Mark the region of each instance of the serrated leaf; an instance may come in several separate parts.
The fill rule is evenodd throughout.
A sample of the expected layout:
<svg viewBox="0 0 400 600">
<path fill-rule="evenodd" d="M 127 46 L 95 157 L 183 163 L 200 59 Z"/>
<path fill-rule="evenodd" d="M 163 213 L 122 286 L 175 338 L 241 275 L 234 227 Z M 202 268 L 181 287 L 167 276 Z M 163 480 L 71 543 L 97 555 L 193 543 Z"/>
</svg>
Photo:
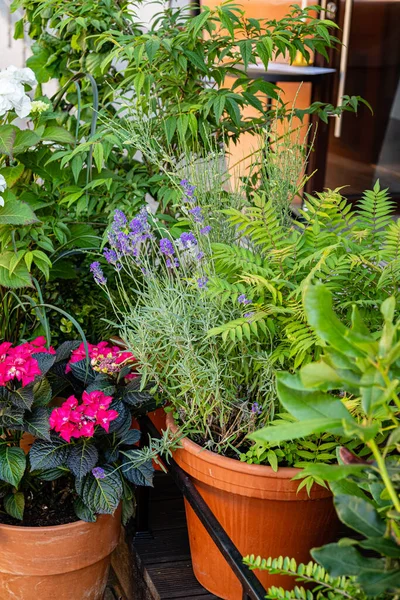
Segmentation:
<svg viewBox="0 0 400 600">
<path fill-rule="evenodd" d="M 0 446 L 0 479 L 18 488 L 18 486 L 25 472 L 26 464 L 26 457 L 24 452 L 21 448 L 5 446 Z"/>
<path fill-rule="evenodd" d="M 24 510 L 25 506 L 25 498 L 23 492 L 17 492 L 15 493 L 11 493 L 5 496 L 4 501 L 4 508 L 8 514 L 16 519 L 21 520 L 23 519 Z"/>
<path fill-rule="evenodd" d="M 53 469 L 66 463 L 68 457 L 70 445 L 63 440 L 54 436 L 51 436 L 51 441 L 40 440 L 36 440 L 32 446 L 29 453 L 29 458 L 31 466 L 31 470 L 44 470 Z"/>
<path fill-rule="evenodd" d="M 47 408 L 40 406 L 25 414 L 24 419 L 26 425 L 27 431 L 36 437 L 36 438 L 50 440 L 50 436 L 49 415 L 50 411 Z"/>
<path fill-rule="evenodd" d="M 67 341 L 63 343 L 57 348 L 56 355 L 56 362 L 65 361 L 63 360 L 68 360 L 71 356 L 72 351 L 76 349 L 80 346 L 81 342 L 79 341 Z"/>
<path fill-rule="evenodd" d="M 74 376 L 80 381 L 89 384 L 93 382 L 96 376 L 96 372 L 95 372 L 90 364 L 84 358 L 83 360 L 70 364 L 71 370 Z"/>
<path fill-rule="evenodd" d="M 12 157 L 12 151 L 15 140 L 16 135 L 18 131 L 18 128 L 12 125 L 2 125 L 0 128 L 0 154 L 4 154 Z"/>
<path fill-rule="evenodd" d="M 135 510 L 135 505 L 133 499 L 128 499 L 124 498 L 122 501 L 122 523 L 124 526 L 127 525 L 128 521 L 134 516 Z"/>
<path fill-rule="evenodd" d="M 74 144 L 75 140 L 74 136 L 67 130 L 65 128 L 58 126 L 50 126 L 45 128 L 42 138 L 44 140 L 58 142 L 64 144 Z"/>
<path fill-rule="evenodd" d="M 22 387 L 10 392 L 10 400 L 13 405 L 21 409 L 25 409 L 30 410 L 32 406 L 34 401 L 33 384 L 29 384 L 28 386 Z"/>
<path fill-rule="evenodd" d="M 34 212 L 29 205 L 21 201 L 14 199 L 9 199 L 4 193 L 2 194 L 5 199 L 5 205 L 0 207 L 0 225 L 29 225 L 39 222 Z"/>
<path fill-rule="evenodd" d="M 37 362 L 42 375 L 44 375 L 50 370 L 54 363 L 56 359 L 56 354 L 50 354 L 46 352 L 40 352 L 38 353 L 33 353 L 32 356 Z"/>
<path fill-rule="evenodd" d="M 95 514 L 88 508 L 81 498 L 76 498 L 74 502 L 74 507 L 75 513 L 80 520 L 87 522 L 96 522 L 97 519 Z"/>
<path fill-rule="evenodd" d="M 44 481 L 53 481 L 60 478 L 64 476 L 68 473 L 68 470 L 64 467 L 56 467 L 58 468 L 43 470 L 36 474 L 37 478 Z"/>
<path fill-rule="evenodd" d="M 35 406 L 47 406 L 50 402 L 52 398 L 52 389 L 49 382 L 47 378 L 43 377 L 34 383 L 33 387 L 34 403 Z"/>
<path fill-rule="evenodd" d="M 154 468 L 150 460 L 144 462 L 141 454 L 139 450 L 126 450 L 121 451 L 122 459 L 122 465 L 121 472 L 127 480 L 136 485 L 143 486 L 153 486 L 153 480 Z"/>
<path fill-rule="evenodd" d="M 77 443 L 71 447 L 66 464 L 74 475 L 80 479 L 81 479 L 95 467 L 99 457 L 97 449 L 95 445 L 90 441 L 85 440 Z"/>
<path fill-rule="evenodd" d="M 96 478 L 90 473 L 84 478 L 82 486 L 81 497 L 83 501 L 94 514 L 113 514 L 120 502 L 123 491 L 123 487 L 120 475 L 113 467 L 107 465 L 103 467 L 104 473 L 104 479 Z"/>
<path fill-rule="evenodd" d="M 128 431 L 123 433 L 121 437 L 120 442 L 122 445 L 134 445 L 138 443 L 141 437 L 141 433 L 140 430 L 135 429 L 131 429 Z"/>
</svg>

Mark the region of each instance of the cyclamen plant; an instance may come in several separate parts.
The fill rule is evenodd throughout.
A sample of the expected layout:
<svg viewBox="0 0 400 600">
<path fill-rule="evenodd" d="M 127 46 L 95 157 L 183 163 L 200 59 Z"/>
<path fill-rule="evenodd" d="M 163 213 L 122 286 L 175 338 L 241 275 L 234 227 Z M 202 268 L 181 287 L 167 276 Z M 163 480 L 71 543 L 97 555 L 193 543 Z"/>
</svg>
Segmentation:
<svg viewBox="0 0 400 600">
<path fill-rule="evenodd" d="M 122 502 L 124 521 L 133 513 L 133 485 L 152 485 L 152 451 L 137 448 L 140 432 L 131 428 L 133 416 L 138 413 L 151 398 L 148 393 L 140 389 L 140 379 L 136 371 L 136 360 L 132 354 L 106 342 L 95 345 L 77 342 L 67 342 L 55 350 L 47 347 L 45 338 L 40 338 L 15 346 L 7 342 L 0 344 L 0 493 L 6 513 L 15 519 L 23 520 L 26 499 L 29 505 L 35 502 L 35 496 L 47 482 L 64 481 L 63 487 L 74 506 L 76 517 L 93 522 L 98 514 L 112 514 Z M 28 451 L 25 441 L 27 432 L 33 436 L 33 443 Z M 61 392 L 66 400 L 60 401 Z"/>
</svg>

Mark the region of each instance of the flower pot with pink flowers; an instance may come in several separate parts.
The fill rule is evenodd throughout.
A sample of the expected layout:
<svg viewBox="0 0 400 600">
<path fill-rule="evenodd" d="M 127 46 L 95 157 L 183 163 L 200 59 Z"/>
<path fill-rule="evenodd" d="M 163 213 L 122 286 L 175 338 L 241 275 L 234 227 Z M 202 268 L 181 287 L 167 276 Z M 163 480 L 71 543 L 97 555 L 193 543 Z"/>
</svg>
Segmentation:
<svg viewBox="0 0 400 600">
<path fill-rule="evenodd" d="M 107 580 L 111 554 L 118 542 L 121 522 L 129 519 L 133 512 L 133 485 L 151 485 L 153 476 L 152 451 L 137 448 L 140 432 L 131 429 L 132 420 L 151 400 L 147 390 L 142 390 L 133 355 L 105 342 L 94 345 L 84 342 L 66 342 L 56 350 L 46 344 L 44 337 L 15 346 L 7 342 L 0 344 L 0 504 L 0 597 L 16 597 L 22 600 L 79 599 L 100 600 L 103 596 Z M 24 444 L 24 436 L 31 434 L 31 445 Z"/>
</svg>

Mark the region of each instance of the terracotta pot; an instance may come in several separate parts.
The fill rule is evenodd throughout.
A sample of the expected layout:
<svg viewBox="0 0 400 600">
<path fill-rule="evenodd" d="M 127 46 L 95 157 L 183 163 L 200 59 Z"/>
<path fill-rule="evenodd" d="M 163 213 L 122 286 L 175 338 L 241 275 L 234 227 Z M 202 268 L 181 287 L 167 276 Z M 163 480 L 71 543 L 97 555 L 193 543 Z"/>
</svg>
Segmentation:
<svg viewBox="0 0 400 600">
<path fill-rule="evenodd" d="M 243 555 L 254 554 L 266 558 L 284 556 L 294 557 L 297 561 L 306 563 L 310 560 L 309 549 L 334 540 L 338 525 L 331 494 L 327 489 L 314 485 L 309 498 L 304 488 L 297 493 L 299 482 L 291 480 L 300 470 L 293 468 L 280 468 L 277 473 L 267 466 L 251 465 L 207 451 L 185 437 L 182 441 L 182 448 L 174 452 L 174 458 L 180 467 L 191 476 L 197 489 L 225 530 Z M 190 506 L 185 504 L 193 566 L 196 578 L 208 591 L 225 600 L 242 600 L 242 589 L 239 582 Z M 273 585 L 291 590 L 297 584 L 293 578 L 269 575 L 265 573 L 255 572 L 266 589 Z M 178 431 L 171 414 L 167 414 L 167 424 L 173 432 Z"/>
<path fill-rule="evenodd" d="M 162 431 L 167 429 L 166 419 L 166 415 L 165 411 L 163 407 L 161 407 L 152 412 L 148 413 L 148 416 L 160 434 Z"/>
<path fill-rule="evenodd" d="M 113 515 L 100 515 L 95 523 L 88 523 L 81 521 L 69 524 L 49 527 L 21 527 L 0 524 L 0 598 L 22 600 L 102 600 L 107 582 L 111 554 L 118 543 L 121 525 L 121 513 L 120 509 Z"/>
</svg>

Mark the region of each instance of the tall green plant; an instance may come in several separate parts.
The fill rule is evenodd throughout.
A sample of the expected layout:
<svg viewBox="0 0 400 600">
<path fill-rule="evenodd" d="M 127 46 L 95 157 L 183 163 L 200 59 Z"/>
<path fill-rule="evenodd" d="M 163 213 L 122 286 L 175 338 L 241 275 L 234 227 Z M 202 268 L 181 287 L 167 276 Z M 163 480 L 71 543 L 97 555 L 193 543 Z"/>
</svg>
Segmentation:
<svg viewBox="0 0 400 600">
<path fill-rule="evenodd" d="M 308 464 L 299 477 L 314 475 L 328 481 L 335 496 L 335 506 L 340 520 L 361 535 L 354 539 L 347 538 L 312 551 L 312 556 L 334 577 L 351 576 L 365 595 L 375 597 L 396 597 L 400 591 L 400 496 L 399 421 L 400 407 L 399 392 L 400 320 L 394 320 L 396 301 L 393 295 L 382 302 L 380 308 L 384 327 L 373 335 L 354 304 L 350 328 L 343 324 L 332 309 L 332 295 L 325 285 L 306 286 L 304 293 L 304 308 L 308 322 L 320 339 L 324 349 L 321 359 L 303 367 L 298 374 L 279 373 L 277 387 L 279 399 L 285 409 L 295 418 L 297 422 L 281 425 L 269 426 L 250 436 L 253 440 L 277 443 L 323 432 L 338 434 L 362 444 L 364 450 L 356 455 L 342 447 L 338 453 L 339 465 Z M 379 310 L 376 302 L 373 310 Z"/>
<path fill-rule="evenodd" d="M 274 364 L 295 369 L 321 353 L 321 342 L 307 322 L 301 301 L 302 292 L 309 283 L 320 279 L 332 291 L 335 305 L 343 317 L 348 317 L 352 303 L 357 305 L 369 325 L 375 330 L 379 322 L 374 306 L 390 294 L 398 295 L 398 251 L 400 224 L 392 220 L 393 205 L 386 190 L 381 190 L 378 181 L 373 190 L 367 191 L 355 209 L 341 195 L 339 190 L 323 192 L 315 197 L 307 196 L 300 220 L 289 224 L 276 209 L 275 199 L 255 194 L 252 203 L 243 210 L 228 209 L 224 211 L 237 233 L 236 244 L 214 243 L 212 247 L 217 276 L 210 281 L 209 289 L 211 294 L 220 296 L 227 302 L 237 306 L 237 298 L 244 293 L 252 302 L 246 306 L 246 313 L 252 313 L 250 318 L 240 314 L 239 309 L 235 319 L 210 330 L 210 336 L 219 335 L 226 342 L 228 351 L 245 336 L 251 341 L 263 339 L 272 343 L 271 359 Z"/>
</svg>

